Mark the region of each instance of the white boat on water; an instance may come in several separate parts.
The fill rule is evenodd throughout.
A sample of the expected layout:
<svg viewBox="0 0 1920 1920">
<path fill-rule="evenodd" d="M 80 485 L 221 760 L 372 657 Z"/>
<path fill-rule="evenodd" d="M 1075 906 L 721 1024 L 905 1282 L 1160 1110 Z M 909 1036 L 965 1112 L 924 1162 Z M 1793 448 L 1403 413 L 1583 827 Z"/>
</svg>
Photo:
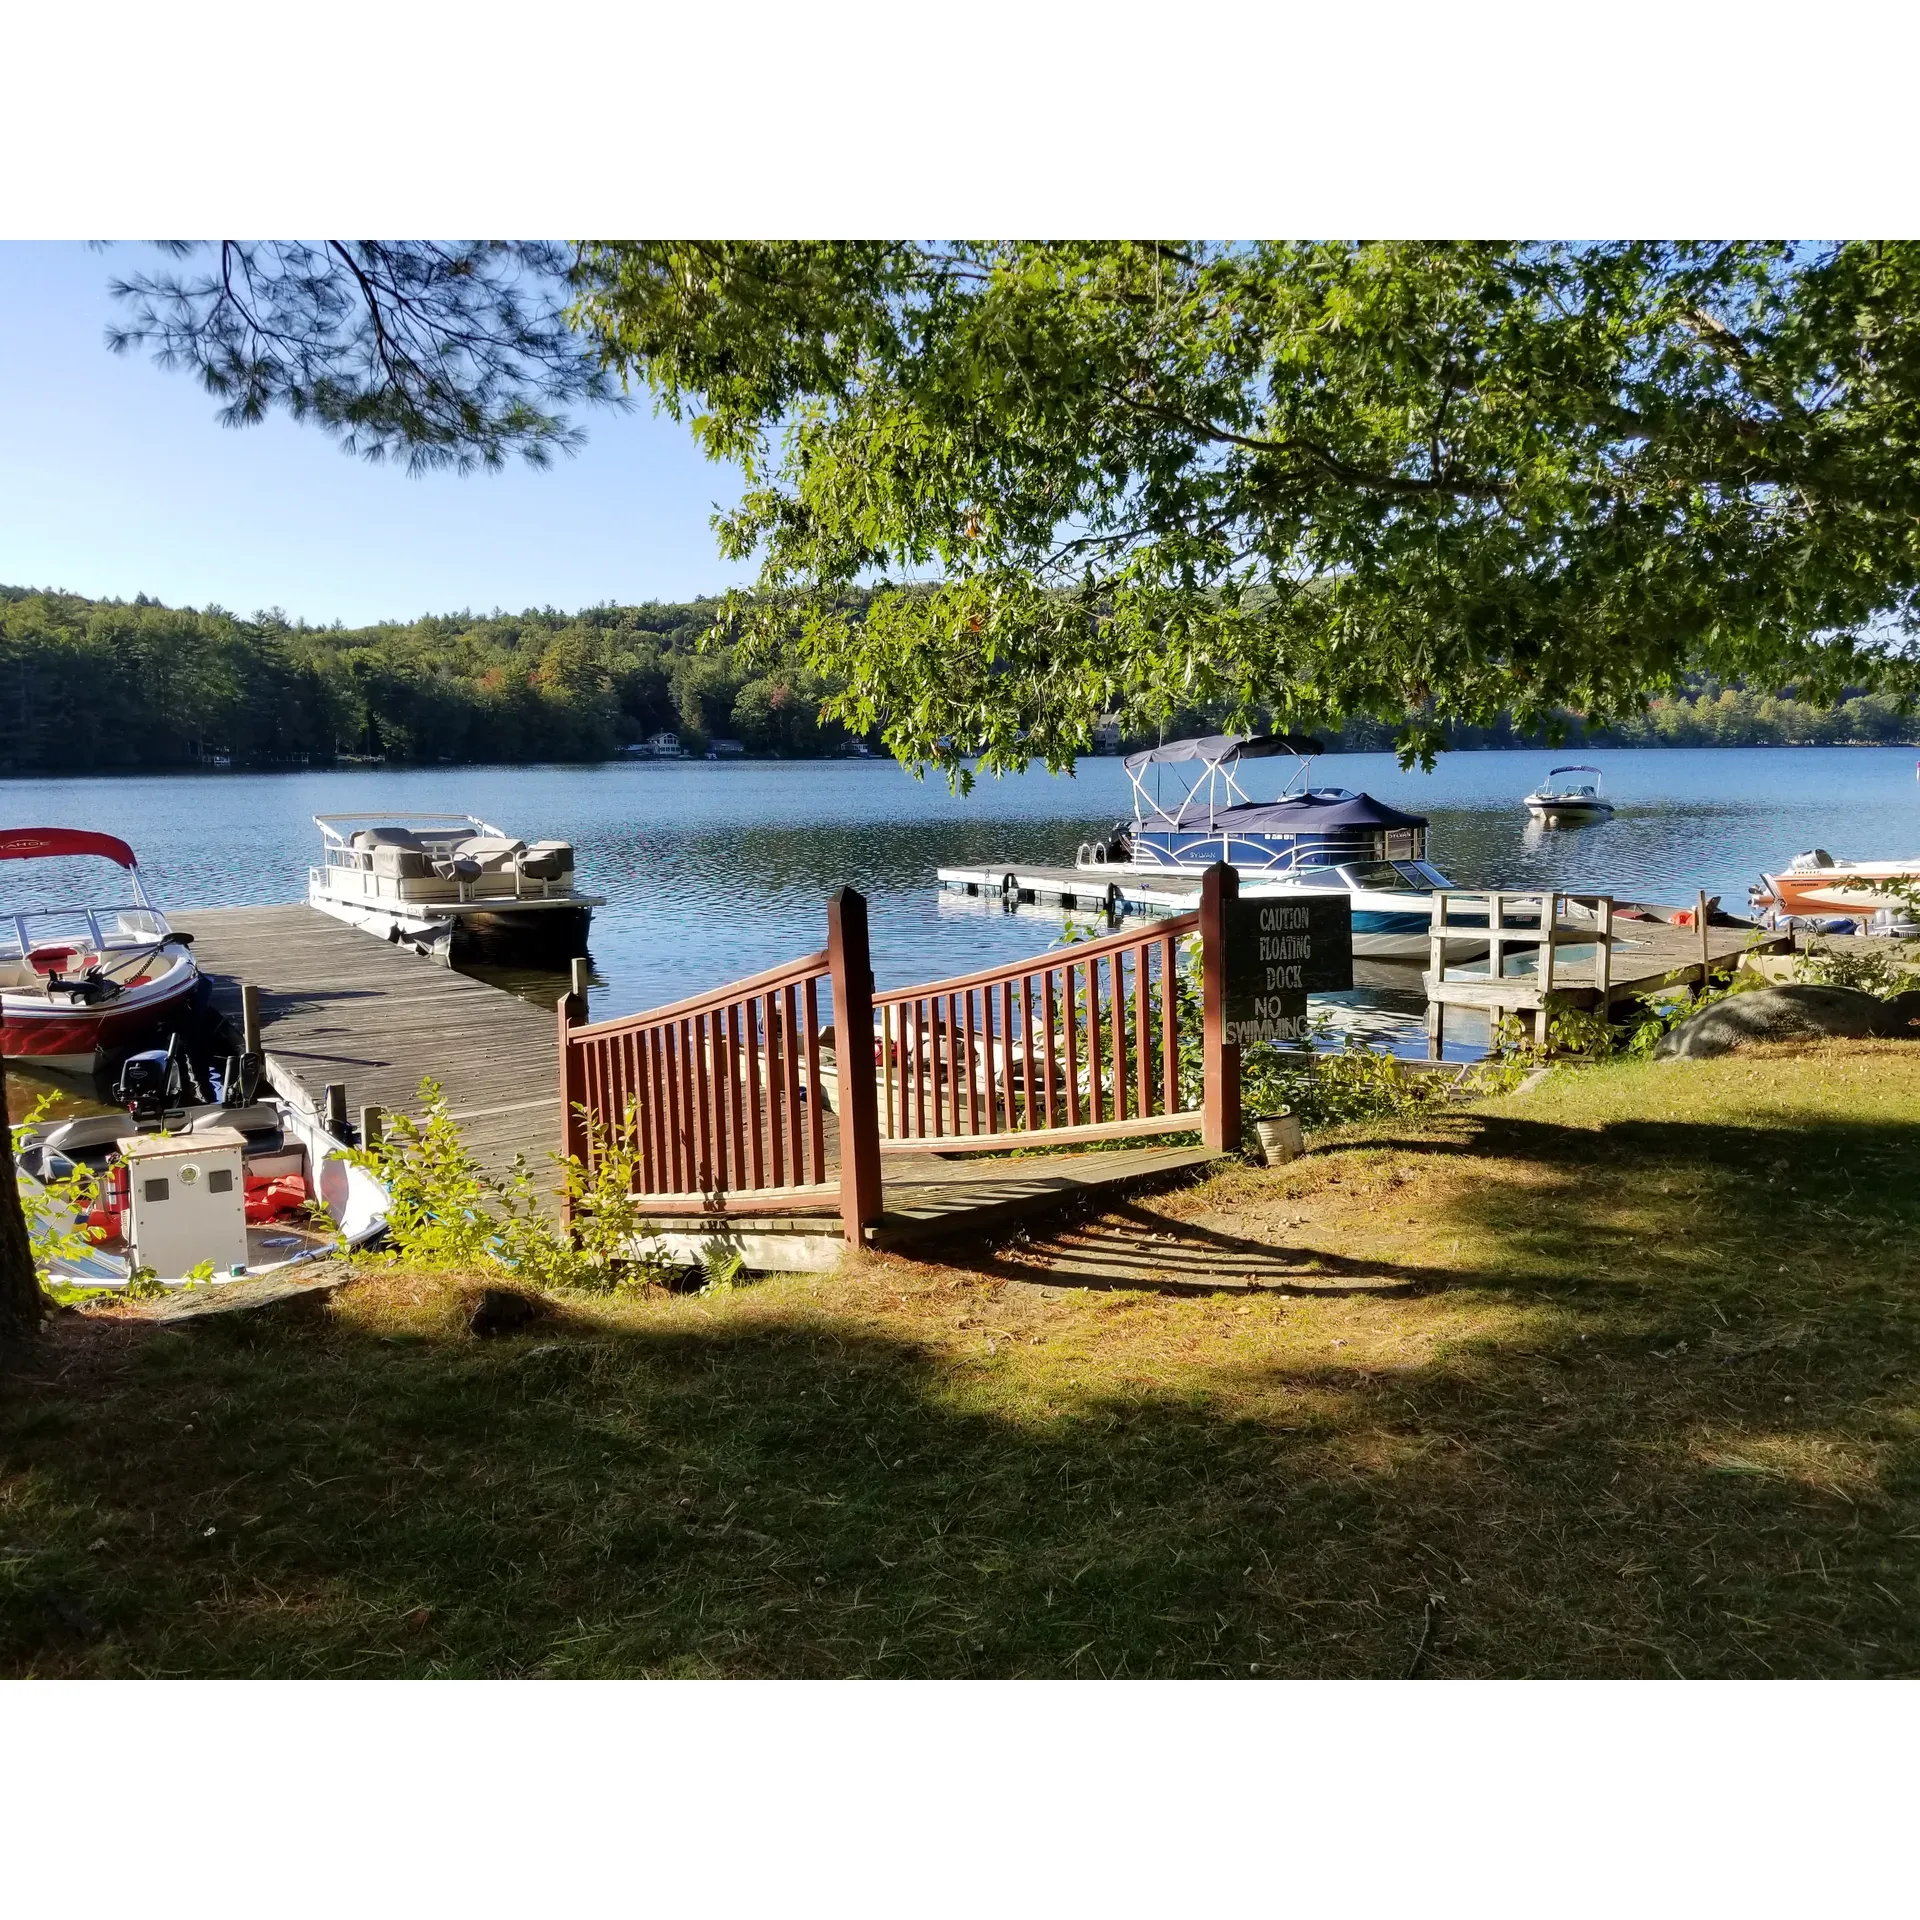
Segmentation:
<svg viewBox="0 0 1920 1920">
<path fill-rule="evenodd" d="M 1134 792 L 1135 820 L 1119 826 L 1108 840 L 1081 846 L 1075 866 L 1142 880 L 1169 873 L 1195 877 L 1220 860 L 1237 868 L 1242 896 L 1336 892 L 1351 903 L 1354 955 L 1376 959 L 1424 960 L 1429 952 L 1432 893 L 1453 884 L 1425 857 L 1428 821 L 1346 788 L 1310 786 L 1310 760 L 1322 751 L 1319 741 L 1291 736 L 1222 735 L 1178 741 L 1131 755 L 1123 762 Z M 1256 802 L 1238 781 L 1244 762 L 1281 756 L 1296 762 L 1276 799 Z"/>
<path fill-rule="evenodd" d="M 1586 765 L 1565 765 L 1551 769 L 1540 787 L 1526 796 L 1524 803 L 1530 814 L 1548 824 L 1571 824 L 1600 821 L 1611 818 L 1616 809 L 1603 795 L 1601 769 Z M 1584 779 L 1560 776 L 1591 776 Z"/>
<path fill-rule="evenodd" d="M 500 949 L 501 957 L 557 961 L 585 953 L 592 909 L 605 901 L 576 889 L 573 845 L 561 840 L 524 841 L 476 816 L 428 813 L 364 813 L 314 816 L 323 840 L 322 862 L 309 870 L 309 904 L 322 912 L 447 964 L 474 953 Z"/>
</svg>

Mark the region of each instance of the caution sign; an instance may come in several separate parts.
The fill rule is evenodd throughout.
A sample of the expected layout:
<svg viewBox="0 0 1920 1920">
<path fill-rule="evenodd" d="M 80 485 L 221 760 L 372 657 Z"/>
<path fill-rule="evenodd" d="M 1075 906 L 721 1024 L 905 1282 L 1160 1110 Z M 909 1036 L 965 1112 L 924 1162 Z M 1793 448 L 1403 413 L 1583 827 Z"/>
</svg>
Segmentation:
<svg viewBox="0 0 1920 1920">
<path fill-rule="evenodd" d="M 1352 988 L 1351 902 L 1336 894 L 1226 901 L 1225 1043 L 1294 1042 L 1308 1038 L 1307 994 L 1340 991 Z"/>
</svg>

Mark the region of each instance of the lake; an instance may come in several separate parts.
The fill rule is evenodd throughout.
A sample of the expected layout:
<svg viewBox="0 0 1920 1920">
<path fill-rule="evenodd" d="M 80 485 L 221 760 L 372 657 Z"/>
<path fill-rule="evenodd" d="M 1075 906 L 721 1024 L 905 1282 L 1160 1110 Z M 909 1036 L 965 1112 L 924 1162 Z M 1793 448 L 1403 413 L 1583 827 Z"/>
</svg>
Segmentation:
<svg viewBox="0 0 1920 1920">
<path fill-rule="evenodd" d="M 934 875 L 940 865 L 1071 862 L 1079 842 L 1131 815 L 1128 782 L 1117 758 L 1083 760 L 1075 774 L 984 780 L 964 799 L 935 777 L 918 782 L 889 761 L 674 763 L 233 773 L 0 781 L 0 824 L 80 826 L 119 834 L 135 845 L 149 889 L 163 909 L 301 900 L 318 840 L 313 814 L 397 809 L 477 813 L 524 837 L 566 837 L 576 844 L 582 884 L 608 899 L 592 929 L 592 1017 L 643 1009 L 748 974 L 824 944 L 823 900 L 837 885 L 853 884 L 869 898 L 876 977 L 883 987 L 946 975 L 1039 951 L 1059 938 L 1059 918 L 938 896 Z M 1604 825 L 1548 831 L 1530 822 L 1519 801 L 1560 756 L 1541 752 L 1465 752 L 1444 756 L 1433 774 L 1402 773 L 1387 754 L 1329 756 L 1315 763 L 1315 784 L 1352 786 L 1431 819 L 1431 858 L 1460 885 L 1552 886 L 1681 903 L 1702 886 L 1738 913 L 1760 872 L 1815 844 L 1858 859 L 1920 852 L 1920 789 L 1911 748 L 1589 750 L 1619 811 Z M 1406 989 L 1357 991 L 1346 1004 L 1390 1045 L 1416 1050 L 1421 997 L 1414 979 Z M 1258 763 L 1246 785 L 1257 798 L 1274 791 L 1280 763 Z M 551 1001 L 551 977 L 501 981 Z"/>
</svg>

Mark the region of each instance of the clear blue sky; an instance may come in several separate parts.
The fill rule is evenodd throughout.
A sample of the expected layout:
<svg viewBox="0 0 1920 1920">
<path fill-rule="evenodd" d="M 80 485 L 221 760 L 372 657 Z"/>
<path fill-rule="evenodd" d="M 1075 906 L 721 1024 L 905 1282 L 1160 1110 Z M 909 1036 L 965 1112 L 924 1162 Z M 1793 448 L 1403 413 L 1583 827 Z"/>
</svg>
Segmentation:
<svg viewBox="0 0 1920 1920">
<path fill-rule="evenodd" d="M 273 606 L 315 622 L 405 619 L 424 613 L 687 599 L 745 576 L 719 561 L 708 517 L 738 492 L 734 471 L 706 462 L 683 427 L 654 417 L 644 401 L 631 412 L 582 415 L 590 436 L 586 449 L 540 473 L 515 463 L 502 474 L 409 476 L 344 455 L 327 434 L 277 418 L 243 431 L 219 426 L 214 401 L 188 375 L 158 371 L 146 357 L 110 355 L 102 334 L 116 307 L 105 290 L 111 277 L 160 260 L 152 249 L 128 243 L 98 254 L 76 244 L 0 243 L 0 584 L 57 587 L 92 596 L 150 595 L 171 604 L 219 604 L 242 614 Z"/>
</svg>

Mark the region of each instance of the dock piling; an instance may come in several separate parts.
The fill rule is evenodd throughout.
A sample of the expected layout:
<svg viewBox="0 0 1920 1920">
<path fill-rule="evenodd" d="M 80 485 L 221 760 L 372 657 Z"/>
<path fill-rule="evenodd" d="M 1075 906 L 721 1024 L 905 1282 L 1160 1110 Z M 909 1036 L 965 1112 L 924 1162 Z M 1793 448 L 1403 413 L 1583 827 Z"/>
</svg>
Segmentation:
<svg viewBox="0 0 1920 1920">
<path fill-rule="evenodd" d="M 580 1002 L 583 1014 L 587 1005 L 590 968 L 588 959 L 582 956 L 574 956 L 570 964 L 570 992 Z"/>
<path fill-rule="evenodd" d="M 239 988 L 242 1031 L 242 1048 L 245 1053 L 257 1055 L 262 1051 L 258 987 L 252 982 L 242 981 Z"/>
<path fill-rule="evenodd" d="M 383 1137 L 384 1111 L 377 1103 L 360 1107 L 359 1128 L 359 1144 L 363 1150 L 371 1149 L 380 1143 Z"/>
<path fill-rule="evenodd" d="M 347 1089 L 343 1082 L 330 1082 L 325 1084 L 323 1091 L 323 1107 L 324 1121 L 327 1131 L 337 1137 L 343 1133 L 348 1123 Z"/>
</svg>

